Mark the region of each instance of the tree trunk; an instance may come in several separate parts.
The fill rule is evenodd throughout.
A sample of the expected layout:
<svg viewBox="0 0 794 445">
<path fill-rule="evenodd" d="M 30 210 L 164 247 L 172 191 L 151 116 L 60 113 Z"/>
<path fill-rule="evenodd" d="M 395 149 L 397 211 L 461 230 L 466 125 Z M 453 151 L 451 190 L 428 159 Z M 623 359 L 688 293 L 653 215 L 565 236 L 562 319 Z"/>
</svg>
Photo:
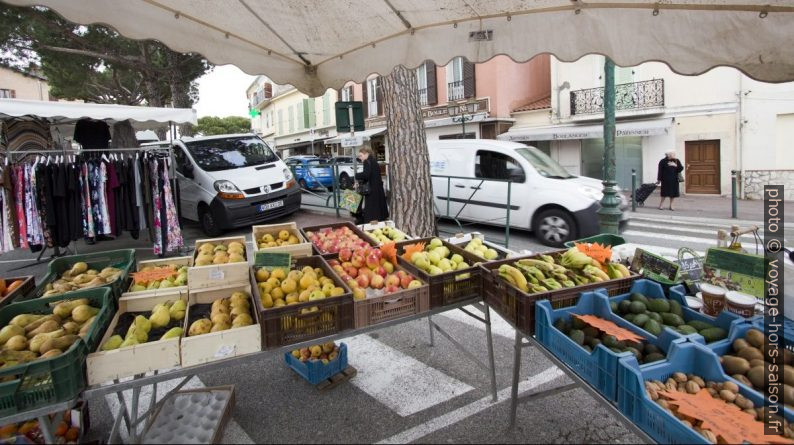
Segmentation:
<svg viewBox="0 0 794 445">
<path fill-rule="evenodd" d="M 419 102 L 417 81 L 414 70 L 410 70 L 402 66 L 397 66 L 391 74 L 380 79 L 387 129 L 387 141 L 390 152 L 389 179 L 391 195 L 390 212 L 397 227 L 417 237 L 435 236 L 437 232 L 428 151 L 424 126 Z"/>
</svg>

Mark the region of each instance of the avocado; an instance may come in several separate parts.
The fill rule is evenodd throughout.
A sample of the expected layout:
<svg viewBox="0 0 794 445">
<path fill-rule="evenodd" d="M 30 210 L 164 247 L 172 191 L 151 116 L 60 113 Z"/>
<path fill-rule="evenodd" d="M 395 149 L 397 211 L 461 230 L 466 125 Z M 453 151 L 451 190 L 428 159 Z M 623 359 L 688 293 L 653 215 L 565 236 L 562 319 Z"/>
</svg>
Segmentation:
<svg viewBox="0 0 794 445">
<path fill-rule="evenodd" d="M 689 320 L 686 324 L 694 328 L 698 331 L 699 331 L 713 327 L 715 326 L 711 324 L 703 321 L 697 320 Z"/>
<path fill-rule="evenodd" d="M 615 347 L 610 347 L 609 349 L 613 352 L 617 354 L 619 354 L 623 352 L 623 351 Z"/>
<path fill-rule="evenodd" d="M 568 335 L 570 328 L 569 323 L 565 320 L 561 318 L 558 318 L 553 324 L 554 327 L 565 334 Z"/>
<path fill-rule="evenodd" d="M 648 298 L 644 296 L 644 295 L 640 293 L 635 292 L 630 295 L 630 300 L 633 302 L 641 302 L 646 305 L 647 305 L 648 301 Z"/>
<path fill-rule="evenodd" d="M 664 324 L 676 327 L 680 326 L 685 324 L 684 320 L 680 316 L 673 313 L 667 312 L 669 313 L 663 313 L 661 314 Z"/>
<path fill-rule="evenodd" d="M 649 299 L 647 304 L 648 310 L 653 312 L 660 313 L 669 312 L 670 308 L 670 304 L 668 299 L 662 298 L 655 298 L 653 299 Z"/>
<path fill-rule="evenodd" d="M 658 361 L 666 359 L 665 358 L 665 356 L 661 353 L 657 352 L 652 353 L 648 354 L 644 357 L 644 363 L 649 363 Z"/>
<path fill-rule="evenodd" d="M 618 312 L 621 314 L 625 314 L 629 312 L 630 310 L 631 301 L 627 299 L 626 300 L 622 300 L 618 305 Z"/>
<path fill-rule="evenodd" d="M 619 306 L 617 302 L 610 302 L 610 308 L 612 312 L 617 314 L 618 312 L 618 306 Z"/>
<path fill-rule="evenodd" d="M 643 325 L 643 329 L 655 336 L 659 336 L 660 335 L 662 331 L 662 327 L 660 323 L 654 320 L 649 320 Z"/>
<path fill-rule="evenodd" d="M 625 350 L 632 353 L 638 361 L 638 362 L 642 363 L 643 356 L 641 352 L 637 349 L 632 347 L 629 347 Z"/>
<path fill-rule="evenodd" d="M 686 335 L 697 334 L 698 332 L 695 328 L 689 325 L 684 324 L 677 327 L 676 330 L 683 335 Z"/>
<path fill-rule="evenodd" d="M 595 338 L 599 337 L 599 335 L 600 331 L 594 327 L 590 326 L 588 326 L 581 330 L 585 333 L 585 337 Z"/>
<path fill-rule="evenodd" d="M 637 314 L 633 319 L 631 322 L 636 325 L 641 327 L 649 320 L 650 320 L 649 316 L 645 314 Z"/>
<path fill-rule="evenodd" d="M 677 301 L 673 300 L 669 300 L 670 305 L 670 309 L 669 312 L 678 315 L 679 317 L 683 317 L 683 310 L 681 306 Z"/>
<path fill-rule="evenodd" d="M 582 345 L 582 348 L 586 350 L 588 353 L 592 353 L 592 348 L 590 346 L 586 345 Z"/>
<path fill-rule="evenodd" d="M 634 301 L 630 303 L 630 312 L 635 314 L 639 314 L 644 313 L 647 309 L 646 305 L 642 302 L 638 301 Z"/>
<path fill-rule="evenodd" d="M 614 348 L 618 346 L 619 344 L 615 336 L 609 335 L 605 335 L 601 340 L 604 345 L 609 348 Z"/>
<path fill-rule="evenodd" d="M 574 329 L 581 330 L 588 326 L 587 323 L 577 317 L 572 317 L 571 320 L 572 328 Z"/>
<path fill-rule="evenodd" d="M 661 350 L 655 345 L 651 343 L 646 343 L 643 349 L 643 351 L 646 355 L 654 353 L 661 353 Z"/>
<path fill-rule="evenodd" d="M 725 339 L 727 337 L 727 333 L 724 329 L 717 327 L 710 328 L 699 331 L 700 335 L 702 335 L 707 343 L 711 343 L 717 341 Z"/>
<path fill-rule="evenodd" d="M 656 312 L 649 312 L 647 315 L 652 319 L 660 323 L 662 323 L 662 318 L 660 314 Z"/>
<path fill-rule="evenodd" d="M 587 344 L 593 349 L 595 349 L 600 343 L 601 345 L 601 340 L 597 338 L 591 338 Z"/>
<path fill-rule="evenodd" d="M 582 330 L 576 329 L 572 329 L 574 330 L 571 330 L 569 335 L 571 339 L 579 345 L 581 346 L 584 344 L 585 336 L 584 332 Z"/>
</svg>

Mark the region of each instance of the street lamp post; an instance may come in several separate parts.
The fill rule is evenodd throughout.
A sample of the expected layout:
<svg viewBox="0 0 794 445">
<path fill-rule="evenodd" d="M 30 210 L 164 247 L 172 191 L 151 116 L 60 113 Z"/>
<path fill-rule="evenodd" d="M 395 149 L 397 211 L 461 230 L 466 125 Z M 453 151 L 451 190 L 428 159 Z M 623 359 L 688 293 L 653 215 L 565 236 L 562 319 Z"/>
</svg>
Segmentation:
<svg viewBox="0 0 794 445">
<path fill-rule="evenodd" d="M 615 188 L 616 182 L 615 137 L 616 132 L 615 123 L 615 87 L 614 76 L 615 70 L 614 62 L 606 57 L 604 67 L 605 76 L 604 93 L 604 147 L 605 145 L 603 164 L 604 175 L 603 186 L 603 197 L 601 201 L 601 207 L 598 211 L 599 220 L 601 232 L 605 233 L 618 234 L 621 212 L 619 208 L 620 202 Z"/>
<path fill-rule="evenodd" d="M 461 138 L 466 138 L 465 123 L 474 119 L 474 115 L 477 111 L 478 105 L 476 100 L 460 103 L 448 103 L 447 108 L 448 114 L 454 123 L 461 123 L 462 127 L 462 133 Z"/>
</svg>

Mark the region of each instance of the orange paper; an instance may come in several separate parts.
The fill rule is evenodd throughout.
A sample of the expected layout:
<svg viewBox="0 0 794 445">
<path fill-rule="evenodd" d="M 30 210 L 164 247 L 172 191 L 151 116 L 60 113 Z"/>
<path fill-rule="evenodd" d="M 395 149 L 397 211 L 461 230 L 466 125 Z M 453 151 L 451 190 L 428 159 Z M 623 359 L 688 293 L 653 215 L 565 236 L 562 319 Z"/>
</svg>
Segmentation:
<svg viewBox="0 0 794 445">
<path fill-rule="evenodd" d="M 411 256 L 416 252 L 420 252 L 424 251 L 425 243 L 419 242 L 420 243 L 410 244 L 403 246 L 404 254 L 403 252 L 402 258 L 411 263 Z"/>
<path fill-rule="evenodd" d="M 169 267 L 164 267 L 145 271 L 132 273 L 130 274 L 136 284 L 143 283 L 160 280 L 173 276 L 177 275 L 177 271 Z"/>
<path fill-rule="evenodd" d="M 691 394 L 679 391 L 660 391 L 658 394 L 669 399 L 669 404 L 677 406 L 680 414 L 702 421 L 702 428 L 710 430 L 717 436 L 722 438 L 725 443 L 742 443 L 746 441 L 753 444 L 758 443 L 792 444 L 794 442 L 782 436 L 764 434 L 764 423 L 757 421 L 753 415 L 746 413 L 737 407 L 722 400 L 713 398 L 706 389 L 702 389 L 696 394 Z"/>
<path fill-rule="evenodd" d="M 644 338 L 626 329 L 620 327 L 610 321 L 591 315 L 584 315 L 572 314 L 573 316 L 598 329 L 607 334 L 615 337 L 619 341 L 632 341 L 638 343 L 645 341 Z"/>
<path fill-rule="evenodd" d="M 396 248 L 394 242 L 388 242 L 383 244 L 380 248 L 380 250 L 384 258 L 385 258 L 390 262 L 395 265 L 397 264 L 397 253 Z"/>
</svg>

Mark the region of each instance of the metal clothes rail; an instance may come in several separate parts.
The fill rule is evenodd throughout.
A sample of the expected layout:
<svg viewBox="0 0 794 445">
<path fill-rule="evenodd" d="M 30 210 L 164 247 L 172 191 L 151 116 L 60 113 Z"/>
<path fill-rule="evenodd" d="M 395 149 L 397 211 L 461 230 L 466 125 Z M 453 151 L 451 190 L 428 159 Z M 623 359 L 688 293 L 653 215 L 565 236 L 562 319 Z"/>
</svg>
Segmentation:
<svg viewBox="0 0 794 445">
<path fill-rule="evenodd" d="M 146 423 L 157 408 L 157 384 L 169 380 L 182 378 L 181 382 L 162 397 L 179 389 L 196 375 L 259 361 L 273 356 L 280 357 L 284 352 L 308 346 L 363 334 L 427 317 L 429 321 L 430 331 L 430 344 L 433 345 L 433 329 L 446 338 L 466 356 L 481 368 L 489 373 L 492 401 L 497 402 L 496 379 L 490 313 L 490 308 L 482 302 L 478 296 L 454 304 L 433 309 L 429 311 L 377 324 L 363 328 L 350 330 L 327 336 L 244 355 L 183 368 L 177 368 L 162 372 L 155 371 L 152 375 L 136 375 L 132 379 L 121 382 L 116 380 L 111 384 L 97 385 L 86 388 L 81 395 L 72 400 L 18 413 L 0 418 L 0 425 L 19 422 L 38 417 L 40 427 L 47 443 L 55 443 L 52 425 L 49 421 L 48 415 L 66 410 L 74 406 L 78 400 L 99 397 L 115 393 L 120 403 L 119 410 L 110 434 L 109 443 L 117 443 L 122 422 L 128 431 L 131 443 L 135 443 L 140 425 Z M 458 308 L 468 315 L 485 324 L 486 338 L 488 348 L 488 362 L 484 363 L 432 320 L 432 316 Z M 152 386 L 152 395 L 148 409 L 142 415 L 138 416 L 140 390 L 145 386 Z M 128 412 L 123 390 L 133 390 L 130 410 Z M 483 314 L 483 317 L 476 316 L 464 308 L 471 305 Z"/>
</svg>

